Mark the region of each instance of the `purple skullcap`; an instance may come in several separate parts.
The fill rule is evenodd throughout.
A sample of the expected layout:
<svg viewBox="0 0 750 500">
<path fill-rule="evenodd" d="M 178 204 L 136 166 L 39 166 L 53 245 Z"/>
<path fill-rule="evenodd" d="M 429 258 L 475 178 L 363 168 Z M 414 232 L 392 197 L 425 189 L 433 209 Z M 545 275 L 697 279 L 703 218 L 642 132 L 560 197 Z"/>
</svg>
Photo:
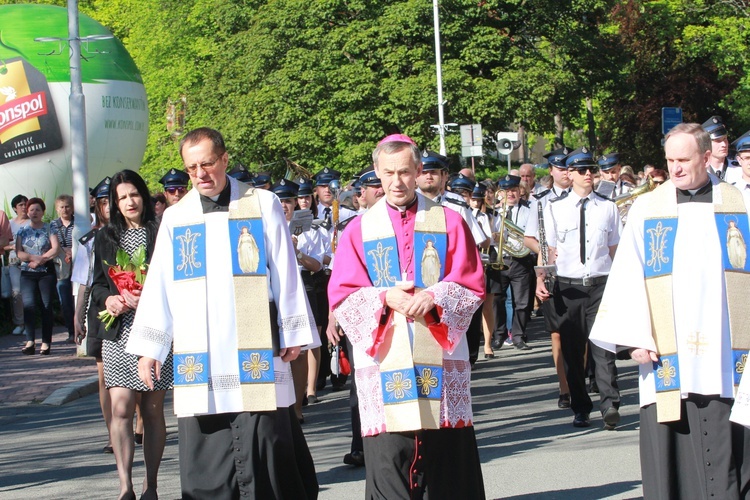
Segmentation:
<svg viewBox="0 0 750 500">
<path fill-rule="evenodd" d="M 414 141 L 408 136 L 404 134 L 391 134 L 382 139 L 378 144 L 378 146 L 386 143 L 395 142 L 402 142 L 411 144 L 416 145 Z"/>
</svg>

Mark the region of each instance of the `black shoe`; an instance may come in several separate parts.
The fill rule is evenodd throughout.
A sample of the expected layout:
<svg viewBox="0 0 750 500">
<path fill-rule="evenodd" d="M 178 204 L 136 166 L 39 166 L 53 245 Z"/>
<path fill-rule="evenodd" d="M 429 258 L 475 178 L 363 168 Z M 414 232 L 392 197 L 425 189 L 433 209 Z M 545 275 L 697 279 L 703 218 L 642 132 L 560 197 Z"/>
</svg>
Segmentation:
<svg viewBox="0 0 750 500">
<path fill-rule="evenodd" d="M 616 426 L 619 422 L 621 417 L 617 408 L 613 407 L 609 407 L 604 411 L 602 416 L 604 423 L 604 430 L 614 430 Z"/>
<path fill-rule="evenodd" d="M 137 444 L 142 445 L 143 443 L 143 433 L 134 433 L 134 443 Z"/>
<path fill-rule="evenodd" d="M 108 445 L 104 447 L 102 451 L 106 454 L 112 454 L 114 453 L 113 448 L 111 445 Z"/>
<path fill-rule="evenodd" d="M 309 402 L 308 396 L 304 395 L 302 401 L 301 406 L 304 407 L 308 406 Z"/>
<path fill-rule="evenodd" d="M 514 346 L 517 350 L 526 351 L 532 350 L 532 347 L 528 346 L 522 339 L 521 341 L 515 344 L 514 345 Z"/>
<path fill-rule="evenodd" d="M 574 418 L 573 425 L 574 427 L 583 428 L 590 426 L 589 413 L 576 413 Z"/>
<path fill-rule="evenodd" d="M 49 347 L 46 349 L 40 349 L 40 355 L 50 355 L 51 350 Z M 32 353 L 33 355 L 33 352 Z"/>
<path fill-rule="evenodd" d="M 560 394 L 559 398 L 558 399 L 558 408 L 565 409 L 570 408 L 571 405 L 570 394 L 565 393 L 567 394 Z"/>
<path fill-rule="evenodd" d="M 498 340 L 494 340 L 492 343 L 492 348 L 495 350 L 499 350 L 502 348 L 503 344 L 503 342 Z"/>
<path fill-rule="evenodd" d="M 25 355 L 31 355 L 35 354 L 35 345 L 33 345 L 26 347 L 22 348 L 21 352 Z"/>
<path fill-rule="evenodd" d="M 493 353 L 484 353 L 484 359 L 493 359 L 495 358 L 495 354 Z"/>
<path fill-rule="evenodd" d="M 352 451 L 354 452 L 348 453 L 344 456 L 343 462 L 348 465 L 352 465 L 358 467 L 365 466 L 364 451 Z"/>
<path fill-rule="evenodd" d="M 590 394 L 598 394 L 599 392 L 598 384 L 597 384 L 596 380 L 592 378 L 588 384 L 587 385 L 587 392 Z"/>
</svg>

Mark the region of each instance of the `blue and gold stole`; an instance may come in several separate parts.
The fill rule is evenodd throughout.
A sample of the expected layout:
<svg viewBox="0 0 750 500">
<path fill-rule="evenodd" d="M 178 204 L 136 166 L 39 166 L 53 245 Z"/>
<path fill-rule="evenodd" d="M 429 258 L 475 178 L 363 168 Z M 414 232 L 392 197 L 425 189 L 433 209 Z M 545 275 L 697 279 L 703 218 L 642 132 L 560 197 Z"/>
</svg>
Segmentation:
<svg viewBox="0 0 750 500">
<path fill-rule="evenodd" d="M 675 188 L 671 182 L 667 182 L 648 197 L 649 205 L 647 212 L 653 215 L 644 221 L 644 248 L 645 262 L 644 271 L 651 318 L 652 333 L 660 360 L 653 366 L 656 389 L 657 421 L 664 422 L 679 420 L 681 416 L 680 370 L 673 313 L 672 266 L 674 258 L 674 244 L 678 224 Z M 732 368 L 735 393 L 739 384 L 750 344 L 750 311 L 745 305 L 747 291 L 750 287 L 750 263 L 747 258 L 746 242 L 750 241 L 750 229 L 741 191 L 723 182 L 713 187 L 715 199 L 719 195 L 721 199 L 719 204 L 714 200 L 715 220 L 721 246 L 732 346 Z M 658 195 L 660 190 L 672 190 L 664 194 Z"/>
<path fill-rule="evenodd" d="M 244 411 L 271 411 L 276 409 L 276 398 L 273 363 L 274 355 L 266 271 L 266 255 L 262 216 L 258 197 L 252 187 L 229 180 L 232 184 L 232 199 L 238 202 L 230 204 L 228 226 L 230 244 L 229 255 L 222 256 L 232 261 L 239 376 Z M 174 332 L 184 332 L 174 336 L 174 402 L 176 414 L 199 414 L 208 412 L 208 382 L 209 373 L 208 332 L 206 276 L 208 269 L 205 220 L 202 212 L 198 193 L 193 189 L 184 199 L 184 207 L 174 208 L 185 212 L 184 223 L 176 224 L 172 231 L 174 291 L 191 304 L 185 311 L 173 311 Z"/>
<path fill-rule="evenodd" d="M 438 429 L 440 425 L 440 404 L 443 386 L 443 349 L 433 336 L 423 318 L 414 319 L 414 331 L 413 346 L 410 345 L 407 318 L 403 315 L 393 311 L 393 325 L 387 325 L 386 337 L 375 355 L 379 362 L 382 397 L 384 407 L 387 433 L 423 429 Z M 433 285 L 444 277 L 446 259 L 447 239 L 445 215 L 441 206 L 419 194 L 413 239 L 413 255 L 415 283 L 415 292 Z M 362 216 L 362 233 L 365 259 L 370 278 L 374 287 L 394 287 L 399 280 L 401 268 L 396 237 L 388 212 L 385 197 Z M 401 256 L 404 262 L 408 262 L 408 256 Z"/>
</svg>

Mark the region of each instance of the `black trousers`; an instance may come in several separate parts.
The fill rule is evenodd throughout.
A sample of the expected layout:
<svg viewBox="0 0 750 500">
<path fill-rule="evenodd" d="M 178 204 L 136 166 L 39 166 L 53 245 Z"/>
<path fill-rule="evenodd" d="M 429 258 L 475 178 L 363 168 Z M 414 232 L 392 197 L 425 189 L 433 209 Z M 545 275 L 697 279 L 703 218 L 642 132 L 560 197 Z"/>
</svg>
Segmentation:
<svg viewBox="0 0 750 500">
<path fill-rule="evenodd" d="M 556 310 L 560 313 L 560 332 L 562 352 L 566 367 L 566 374 L 571 396 L 571 408 L 574 413 L 590 413 L 593 405 L 586 388 L 585 358 L 589 335 L 595 319 L 604 290 L 605 284 L 590 286 L 575 285 L 559 283 L 553 298 Z M 615 354 L 590 344 L 591 351 L 595 364 L 595 377 L 600 393 L 600 409 L 602 413 L 610 407 L 619 408 L 620 398 L 615 361 Z"/>
<path fill-rule="evenodd" d="M 240 498 L 261 499 L 315 499 L 318 494 L 318 485 L 313 462 L 301 428 L 291 406 L 271 412 L 221 414 L 178 418 L 180 474 L 183 500 Z"/>
<path fill-rule="evenodd" d="M 482 313 L 482 308 L 481 305 L 474 313 L 466 333 L 466 338 L 469 351 L 469 360 L 472 366 L 478 359 L 480 340 L 483 336 Z"/>
<path fill-rule="evenodd" d="M 528 256 L 523 258 L 515 258 L 505 259 L 505 263 L 510 267 L 504 271 L 488 269 L 488 275 L 492 284 L 491 291 L 495 294 L 493 300 L 493 308 L 495 320 L 493 339 L 503 342 L 508 338 L 507 321 L 507 313 L 505 305 L 507 298 L 507 290 L 510 285 L 513 308 L 513 320 L 512 324 L 513 340 L 515 344 L 527 340 L 526 331 L 534 301 L 535 287 L 534 258 Z"/>
<path fill-rule="evenodd" d="M 644 500 L 681 498 L 700 499 L 720 498 L 729 500 L 750 498 L 750 430 L 728 420 L 733 400 L 712 396 L 690 394 L 681 403 L 681 420 L 658 424 L 656 403 L 640 409 L 640 450 Z"/>
<path fill-rule="evenodd" d="M 483 500 L 485 495 L 480 461 L 473 426 L 455 429 L 423 430 L 411 432 L 384 433 L 364 438 L 364 446 L 366 469 L 366 499 L 388 500 L 461 499 Z"/>
</svg>

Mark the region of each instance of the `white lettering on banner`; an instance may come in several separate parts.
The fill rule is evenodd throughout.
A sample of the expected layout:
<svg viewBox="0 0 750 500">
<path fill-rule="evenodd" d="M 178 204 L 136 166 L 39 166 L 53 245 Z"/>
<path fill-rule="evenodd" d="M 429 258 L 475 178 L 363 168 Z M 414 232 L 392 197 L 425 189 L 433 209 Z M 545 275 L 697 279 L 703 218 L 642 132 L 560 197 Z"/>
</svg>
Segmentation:
<svg viewBox="0 0 750 500">
<path fill-rule="evenodd" d="M 0 135 L 8 129 L 28 119 L 33 118 L 47 114 L 46 97 L 44 92 L 38 92 L 19 98 L 0 106 Z"/>
</svg>

